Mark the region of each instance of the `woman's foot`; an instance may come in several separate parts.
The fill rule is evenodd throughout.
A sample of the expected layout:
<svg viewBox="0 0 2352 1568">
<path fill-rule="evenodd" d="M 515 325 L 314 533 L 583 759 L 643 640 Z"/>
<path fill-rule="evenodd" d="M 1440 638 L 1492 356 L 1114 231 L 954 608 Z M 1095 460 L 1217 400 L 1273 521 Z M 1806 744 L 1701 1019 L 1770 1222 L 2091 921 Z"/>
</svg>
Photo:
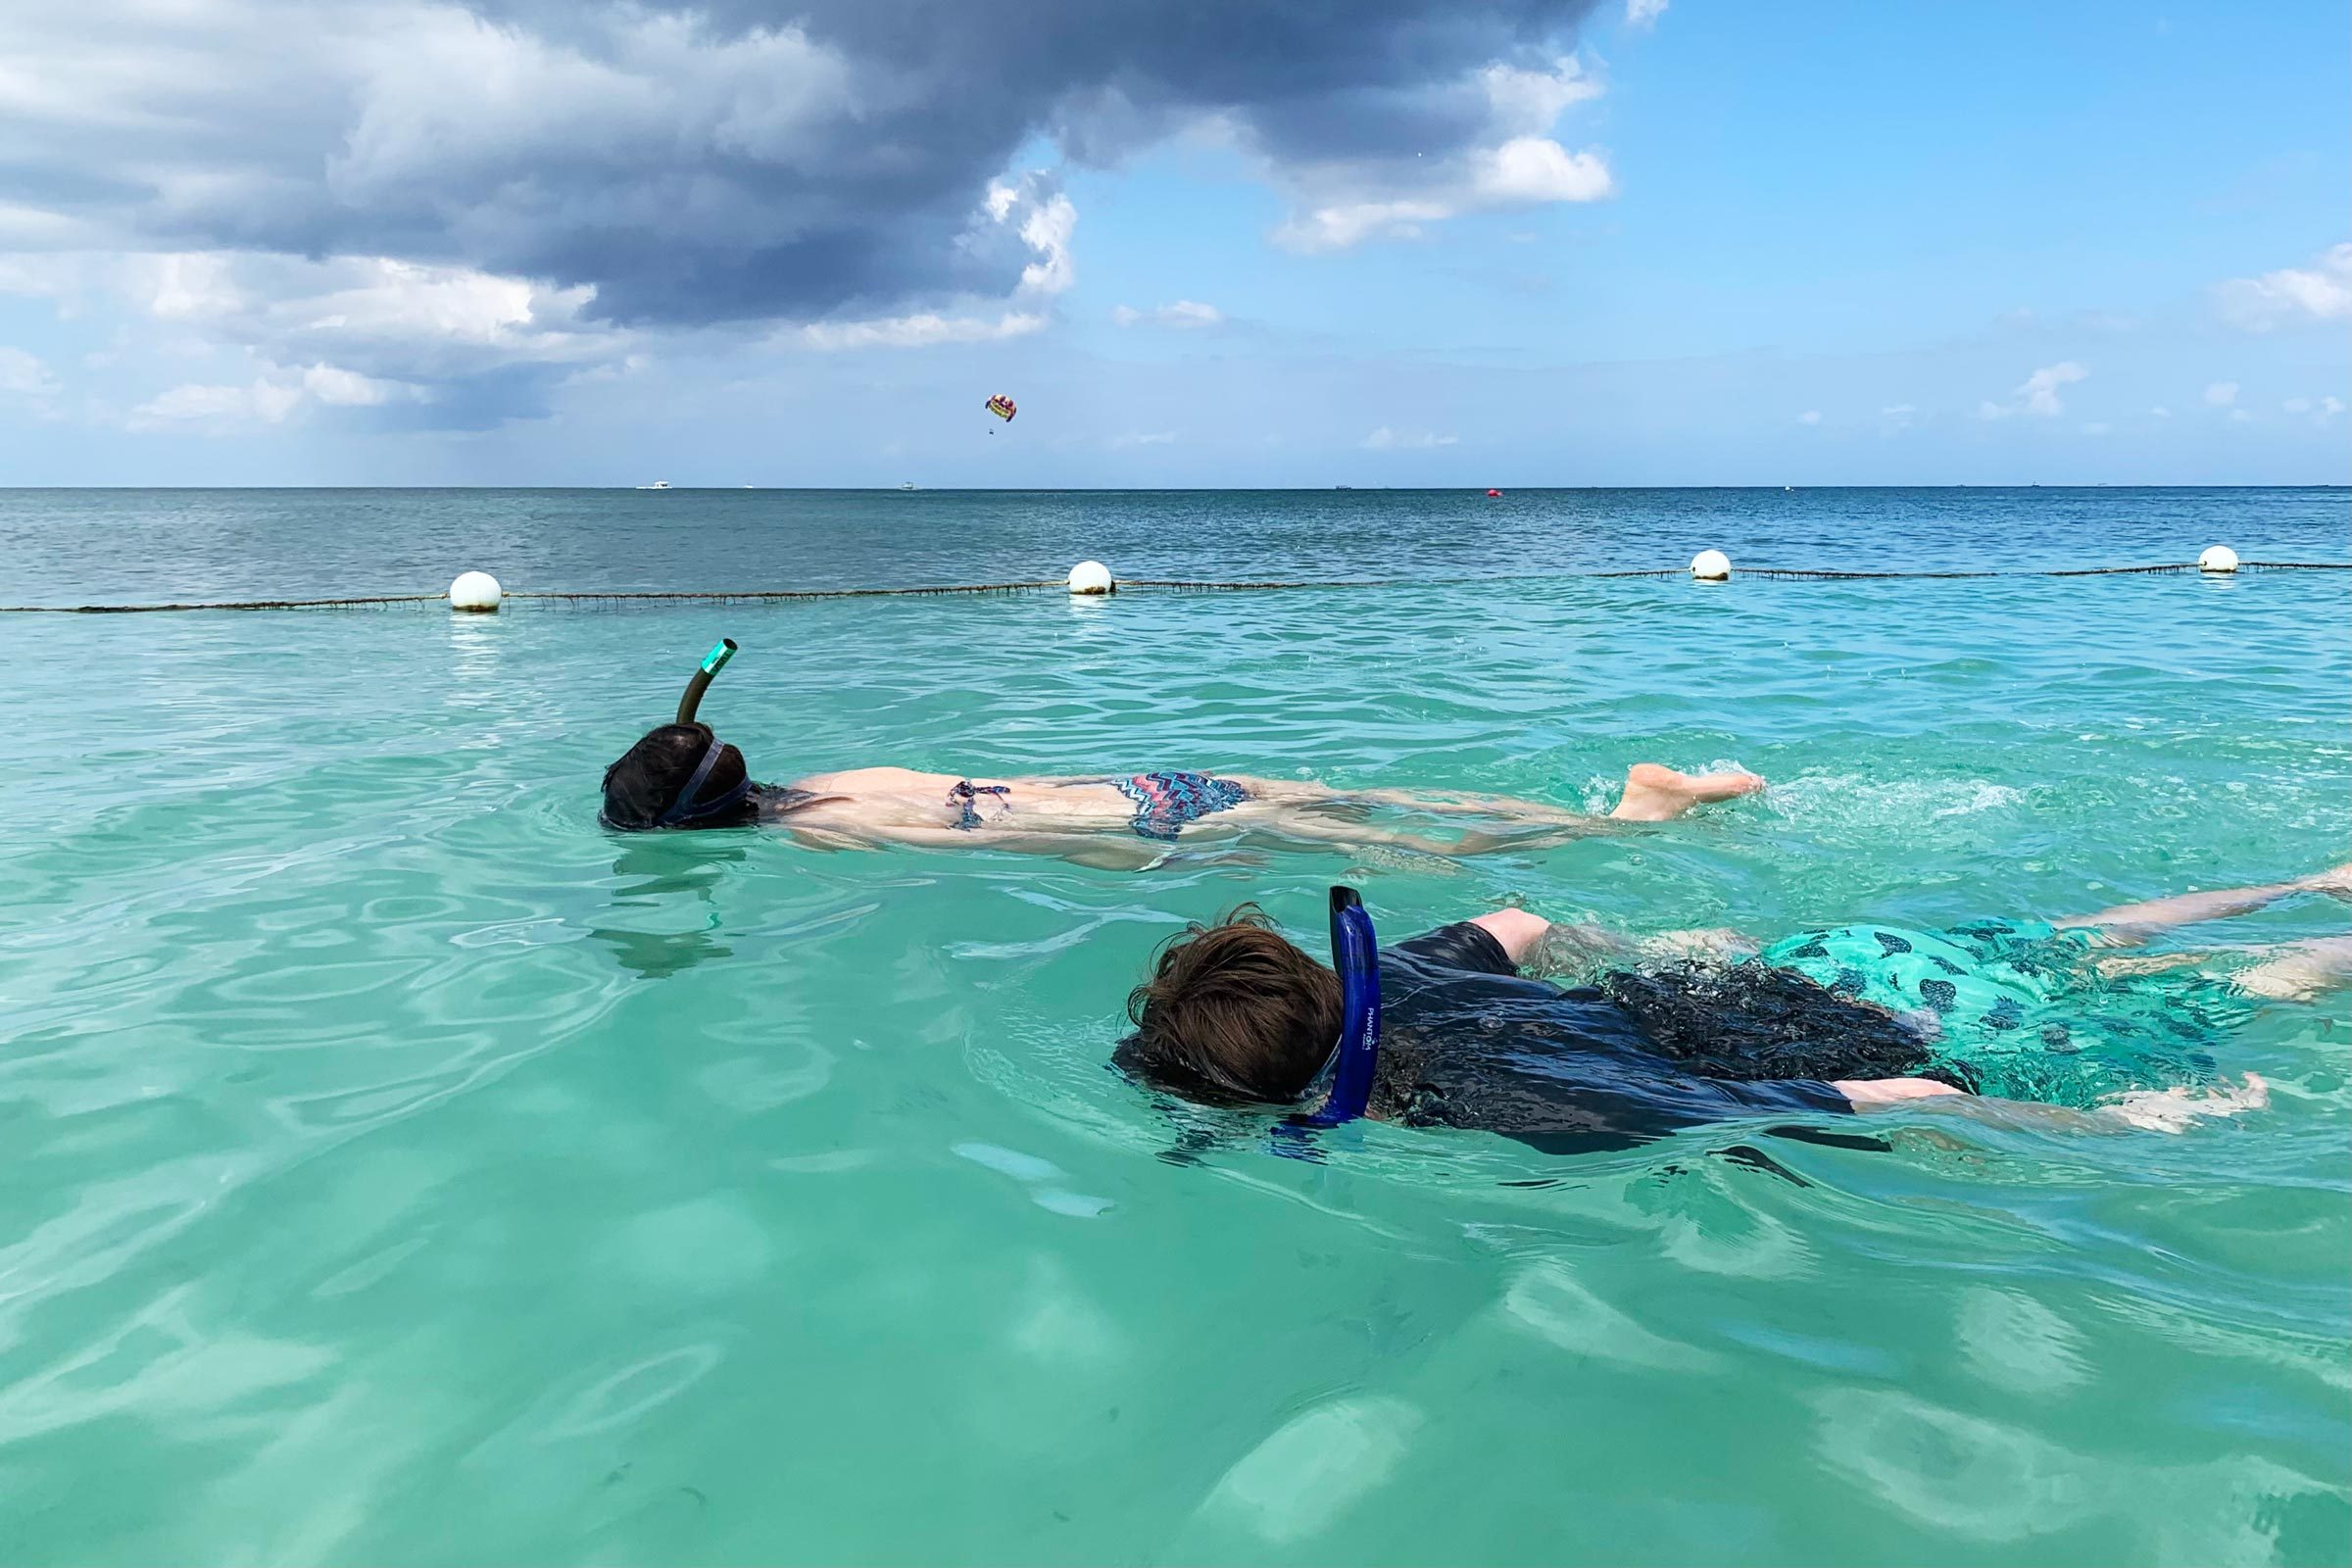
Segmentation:
<svg viewBox="0 0 2352 1568">
<path fill-rule="evenodd" d="M 1756 775 L 1736 771 L 1692 776 L 1655 763 L 1638 763 L 1629 769 L 1621 801 L 1610 815 L 1621 820 L 1661 821 L 1680 817 L 1701 804 L 1735 798 L 1764 790 L 1767 781 Z"/>
</svg>

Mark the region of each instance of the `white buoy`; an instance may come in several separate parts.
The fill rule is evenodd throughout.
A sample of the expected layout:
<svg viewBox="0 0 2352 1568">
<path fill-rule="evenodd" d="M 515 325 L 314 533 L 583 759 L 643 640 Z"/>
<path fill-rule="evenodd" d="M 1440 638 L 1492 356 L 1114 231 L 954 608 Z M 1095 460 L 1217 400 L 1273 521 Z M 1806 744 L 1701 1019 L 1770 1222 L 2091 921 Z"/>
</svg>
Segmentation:
<svg viewBox="0 0 2352 1568">
<path fill-rule="evenodd" d="M 488 573 L 477 570 L 467 570 L 452 581 L 448 596 L 452 609 L 459 612 L 495 612 L 499 608 L 503 592 L 497 580 Z"/>
<path fill-rule="evenodd" d="M 1070 570 L 1067 581 L 1068 591 L 1074 595 L 1107 595 L 1115 592 L 1115 582 L 1108 568 L 1099 561 L 1088 560 L 1080 563 Z"/>
<path fill-rule="evenodd" d="M 1725 554 L 1718 550 L 1709 549 L 1701 552 L 1691 561 L 1690 569 L 1694 579 L 1702 581 L 1727 581 L 1731 574 L 1731 564 Z"/>
<path fill-rule="evenodd" d="M 2239 569 L 2239 559 L 2232 549 L 2225 545 L 2214 545 L 2206 549 L 2199 557 L 2197 564 L 2200 571 L 2210 573 L 2233 573 Z"/>
</svg>

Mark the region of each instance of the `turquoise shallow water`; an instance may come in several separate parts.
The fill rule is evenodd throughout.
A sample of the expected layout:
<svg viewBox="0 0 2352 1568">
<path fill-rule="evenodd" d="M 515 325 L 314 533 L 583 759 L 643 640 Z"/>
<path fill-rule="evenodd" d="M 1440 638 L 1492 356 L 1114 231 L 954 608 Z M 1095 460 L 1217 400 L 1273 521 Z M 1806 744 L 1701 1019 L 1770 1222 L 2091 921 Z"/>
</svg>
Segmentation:
<svg viewBox="0 0 2352 1568">
<path fill-rule="evenodd" d="M 1154 942 L 1242 897 L 1311 932 L 1327 882 L 1355 880 L 1391 936 L 1510 900 L 1645 930 L 2051 913 L 2317 869 L 2352 856 L 2347 578 L 2288 575 L 1873 583 L 1583 581 L 1065 602 L 1060 596 L 641 609 L 1 618 L 0 994 L 0 1555 L 13 1562 L 2341 1562 L 2352 1549 L 2352 1107 L 2343 1005 L 2263 1010 L 2217 1053 L 2273 1083 L 2270 1108 L 2175 1137 L 2064 1135 L 1891 1117 L 1888 1153 L 1814 1147 L 1718 1129 L 1609 1156 L 1550 1159 L 1491 1136 L 1351 1129 L 1316 1164 L 1273 1157 L 1247 1127 L 1201 1144 L 1103 1069 L 1123 995 Z M 1706 543 L 1788 565 L 1965 558 L 1997 543 L 2030 564 L 2185 558 L 2215 538 L 2252 555 L 2344 558 L 2340 492 L 1833 493 L 1808 514 L 1780 492 L 1531 498 L 1491 527 L 1450 497 L 947 498 L 11 495 L 12 601 L 434 589 L 470 564 L 525 588 L 1054 576 L 1084 553 L 1140 573 L 1381 575 L 1673 564 Z M 1190 764 L 1600 804 L 1627 761 L 1740 762 L 1775 780 L 1769 796 L 1665 827 L 1491 859 L 1305 856 L 1130 876 L 1004 857 L 807 853 L 752 833 L 619 839 L 594 826 L 594 781 L 722 631 L 745 646 L 705 710 L 768 777 L 875 760 L 990 771 Z M 2265 941 L 2343 931 L 2342 905 L 2281 906 L 2227 933 Z M 1720 1156 L 1756 1142 L 1788 1177 Z"/>
</svg>

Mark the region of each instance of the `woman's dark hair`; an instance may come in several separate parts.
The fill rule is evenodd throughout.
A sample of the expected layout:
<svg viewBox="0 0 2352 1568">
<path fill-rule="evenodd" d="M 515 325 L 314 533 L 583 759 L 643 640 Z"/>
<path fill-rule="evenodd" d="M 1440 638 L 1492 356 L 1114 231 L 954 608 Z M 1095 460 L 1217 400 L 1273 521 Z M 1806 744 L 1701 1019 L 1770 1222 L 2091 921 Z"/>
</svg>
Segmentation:
<svg viewBox="0 0 2352 1568">
<path fill-rule="evenodd" d="M 1131 992 L 1126 1010 L 1137 1031 L 1118 1045 L 1111 1059 L 1120 1070 L 1197 1102 L 1215 1104 L 1292 1102 L 1311 1083 L 1337 1043 L 1342 1019 L 1342 987 L 1338 976 L 1279 934 L 1256 906 L 1244 904 L 1210 925 L 1194 924 L 1160 947 L 1150 978 Z"/>
<path fill-rule="evenodd" d="M 631 830 L 657 828 L 689 783 L 715 737 L 708 725 L 668 723 L 652 730 L 607 769 L 604 776 L 602 820 L 612 827 Z M 743 755 L 732 745 L 721 745 L 718 758 L 696 792 L 699 800 L 716 801 L 739 788 L 748 776 Z M 692 817 L 675 825 L 701 828 L 742 825 L 757 820 L 760 809 L 757 800 L 748 796 L 731 808 Z"/>
<path fill-rule="evenodd" d="M 1599 988 L 1629 1014 L 1656 1053 L 1674 1059 L 1694 1076 L 1745 1080 L 1795 1079 L 1831 1080 L 1905 1076 L 1926 1077 L 1974 1094 L 1977 1087 L 1964 1067 L 1949 1062 L 1933 1065 L 1926 1039 L 1883 1007 L 1836 995 L 1799 972 L 1750 961 L 1727 967 L 1690 963 L 1644 971 L 1614 971 L 1600 978 Z"/>
</svg>

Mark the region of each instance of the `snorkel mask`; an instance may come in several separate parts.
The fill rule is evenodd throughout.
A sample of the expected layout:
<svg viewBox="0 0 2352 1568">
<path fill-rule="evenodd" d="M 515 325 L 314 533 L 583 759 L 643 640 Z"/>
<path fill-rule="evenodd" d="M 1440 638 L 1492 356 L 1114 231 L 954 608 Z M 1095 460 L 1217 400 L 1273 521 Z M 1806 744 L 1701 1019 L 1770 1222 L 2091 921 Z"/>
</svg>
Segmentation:
<svg viewBox="0 0 2352 1568">
<path fill-rule="evenodd" d="M 1328 1086 L 1318 1109 L 1290 1118 L 1291 1126 L 1327 1129 L 1363 1116 L 1367 1107 L 1379 1052 L 1381 1005 L 1377 946 L 1372 922 L 1354 889 L 1336 885 L 1330 889 L 1330 931 L 1333 964 L 1343 986 L 1343 1017 L 1339 1037 L 1331 1056 L 1300 1098 L 1310 1102 L 1320 1088 Z"/>
<path fill-rule="evenodd" d="M 725 750 L 722 742 L 704 725 L 710 737 L 693 772 L 670 806 L 655 820 L 654 827 L 680 826 L 735 808 L 750 795 L 753 787 L 748 772 L 733 788 L 710 800 L 697 797 Z M 696 724 L 700 702 L 712 681 L 737 651 L 738 646 L 732 639 L 722 638 L 704 658 L 681 696 L 674 722 L 681 725 Z"/>
</svg>

